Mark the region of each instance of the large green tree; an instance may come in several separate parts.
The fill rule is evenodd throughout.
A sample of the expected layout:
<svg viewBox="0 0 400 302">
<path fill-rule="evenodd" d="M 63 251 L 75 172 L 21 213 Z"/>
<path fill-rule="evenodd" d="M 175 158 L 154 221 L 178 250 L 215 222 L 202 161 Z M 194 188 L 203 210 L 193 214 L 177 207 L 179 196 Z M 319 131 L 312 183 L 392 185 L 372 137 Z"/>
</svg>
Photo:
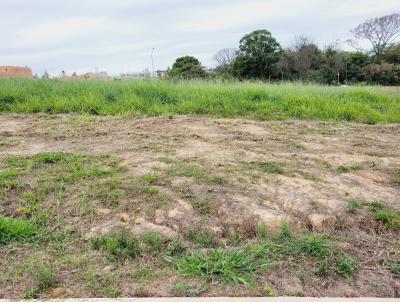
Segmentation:
<svg viewBox="0 0 400 302">
<path fill-rule="evenodd" d="M 391 47 L 386 48 L 383 54 L 383 58 L 386 62 L 394 64 L 400 64 L 400 43 L 398 43 L 398 44 L 390 46 Z"/>
<path fill-rule="evenodd" d="M 345 78 L 346 82 L 351 83 L 362 82 L 366 80 L 365 75 L 363 69 L 371 63 L 371 59 L 370 56 L 362 52 L 350 52 L 346 54 L 345 59 Z"/>
<path fill-rule="evenodd" d="M 190 56 L 184 56 L 186 57 L 181 57 L 177 59 L 176 60 L 172 67 L 171 74 L 174 77 L 178 77 L 187 79 L 192 78 L 200 78 L 205 76 L 205 72 L 203 67 L 202 67 L 201 63 L 197 58 Z"/>
<path fill-rule="evenodd" d="M 232 69 L 235 76 L 244 79 L 267 79 L 277 75 L 277 64 L 282 54 L 282 49 L 280 45 L 268 30 L 256 30 L 251 33 L 246 35 L 240 40 L 240 44 L 236 59 L 233 61 Z"/>
</svg>

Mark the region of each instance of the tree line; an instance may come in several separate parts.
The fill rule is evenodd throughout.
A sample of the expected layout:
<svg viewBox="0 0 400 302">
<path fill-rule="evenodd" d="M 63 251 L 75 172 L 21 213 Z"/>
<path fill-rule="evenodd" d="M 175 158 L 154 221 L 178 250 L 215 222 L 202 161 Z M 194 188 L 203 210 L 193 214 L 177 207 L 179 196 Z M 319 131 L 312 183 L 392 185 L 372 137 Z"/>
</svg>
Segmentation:
<svg viewBox="0 0 400 302">
<path fill-rule="evenodd" d="M 297 37 L 293 46 L 283 49 L 280 44 L 267 29 L 256 30 L 244 36 L 240 41 L 238 49 L 230 48 L 222 49 L 213 57 L 218 66 L 211 70 L 205 70 L 199 60 L 191 56 L 178 58 L 166 75 L 173 78 L 228 78 L 243 80 L 296 81 L 307 81 L 333 85 L 362 83 L 388 85 L 400 85 L 400 44 L 398 40 L 400 36 L 400 14 L 392 14 L 386 16 L 370 19 L 359 25 L 351 31 L 353 39 L 346 41 L 356 50 L 352 51 L 343 51 L 336 42 L 321 49 L 316 43 L 304 36 Z M 360 45 L 366 40 L 371 47 L 363 49 Z"/>
</svg>

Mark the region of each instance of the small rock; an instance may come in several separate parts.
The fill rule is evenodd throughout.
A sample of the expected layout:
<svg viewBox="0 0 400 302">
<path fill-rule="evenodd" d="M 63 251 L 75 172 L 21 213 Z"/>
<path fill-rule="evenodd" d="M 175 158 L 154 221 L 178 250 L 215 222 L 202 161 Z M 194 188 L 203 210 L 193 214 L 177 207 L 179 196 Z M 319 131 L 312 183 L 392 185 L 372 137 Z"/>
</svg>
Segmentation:
<svg viewBox="0 0 400 302">
<path fill-rule="evenodd" d="M 115 229 L 120 227 L 124 227 L 126 225 L 120 221 L 116 221 L 112 220 L 113 221 L 107 221 L 93 227 L 87 232 L 84 235 L 84 240 L 89 240 L 96 236 L 109 234 L 110 233 Z"/>
<path fill-rule="evenodd" d="M 112 265 L 109 265 L 103 268 L 103 272 L 110 273 L 116 269 L 116 267 Z"/>
<path fill-rule="evenodd" d="M 166 238 L 170 240 L 176 238 L 177 234 L 175 231 L 170 228 L 163 226 L 157 225 L 149 222 L 145 222 L 145 223 L 140 224 L 133 227 L 133 232 L 137 235 L 142 235 L 148 233 L 159 233 L 163 235 Z"/>
<path fill-rule="evenodd" d="M 119 217 L 122 222 L 128 222 L 130 220 L 130 216 L 129 214 L 124 212 L 124 213 L 119 214 Z"/>
<path fill-rule="evenodd" d="M 184 210 L 189 212 L 193 211 L 193 207 L 190 203 L 180 200 L 178 200 L 178 202 L 179 206 L 183 208 Z"/>
<path fill-rule="evenodd" d="M 313 230 L 318 231 L 324 231 L 324 230 L 333 228 L 336 224 L 337 223 L 337 219 L 336 217 L 332 215 L 316 214 L 312 214 L 308 217 L 313 229 Z"/>
<path fill-rule="evenodd" d="M 165 219 L 165 215 L 163 210 L 159 209 L 157 209 L 155 213 L 155 223 L 157 224 L 161 224 L 163 223 Z"/>
<path fill-rule="evenodd" d="M 135 220 L 135 224 L 137 224 L 137 225 L 145 223 L 146 221 L 143 217 L 139 217 Z"/>
<path fill-rule="evenodd" d="M 254 212 L 260 218 L 259 224 L 265 226 L 267 229 L 267 231 L 276 234 L 280 232 L 283 224 L 287 223 L 291 231 L 297 231 L 301 229 L 301 223 L 295 218 L 282 213 L 277 212 L 269 209 L 265 209 L 258 207 Z"/>
<path fill-rule="evenodd" d="M 184 212 L 183 212 L 177 208 L 175 208 L 171 210 L 168 213 L 168 217 L 172 219 L 180 219 L 184 216 Z"/>
<path fill-rule="evenodd" d="M 290 296 L 295 296 L 304 295 L 304 291 L 302 283 L 299 278 L 295 277 L 291 277 L 293 278 L 288 278 L 288 280 L 282 280 L 282 286 L 284 289 L 284 291 L 285 295 Z"/>
<path fill-rule="evenodd" d="M 213 226 L 209 229 L 211 229 L 211 231 L 214 235 L 219 237 L 222 236 L 224 231 L 222 227 L 217 226 Z"/>
<path fill-rule="evenodd" d="M 55 287 L 57 288 L 52 288 L 50 294 L 51 298 L 59 298 L 65 295 L 66 294 L 66 290 L 64 288 L 60 287 Z"/>
<path fill-rule="evenodd" d="M 111 214 L 111 209 L 105 208 L 99 208 L 101 209 L 97 209 L 96 213 L 98 214 L 96 215 L 102 216 L 106 216 Z"/>
<path fill-rule="evenodd" d="M 343 291 L 343 295 L 347 298 L 350 298 L 359 297 L 359 293 L 355 290 L 350 288 L 348 288 Z"/>
</svg>

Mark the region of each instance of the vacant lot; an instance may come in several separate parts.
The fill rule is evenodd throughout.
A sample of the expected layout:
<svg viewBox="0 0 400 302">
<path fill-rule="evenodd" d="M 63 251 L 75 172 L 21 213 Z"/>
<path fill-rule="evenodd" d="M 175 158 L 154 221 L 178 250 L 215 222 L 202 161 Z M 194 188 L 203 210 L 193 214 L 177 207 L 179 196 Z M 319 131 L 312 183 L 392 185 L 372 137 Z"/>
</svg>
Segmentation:
<svg viewBox="0 0 400 302">
<path fill-rule="evenodd" d="M 162 117 L 146 118 L 3 114 L 0 122 L 0 298 L 45 297 L 186 296 L 242 295 L 371 296 L 400 297 L 400 124 L 371 125 L 343 122 L 295 121 L 253 121 L 196 117 Z"/>
</svg>

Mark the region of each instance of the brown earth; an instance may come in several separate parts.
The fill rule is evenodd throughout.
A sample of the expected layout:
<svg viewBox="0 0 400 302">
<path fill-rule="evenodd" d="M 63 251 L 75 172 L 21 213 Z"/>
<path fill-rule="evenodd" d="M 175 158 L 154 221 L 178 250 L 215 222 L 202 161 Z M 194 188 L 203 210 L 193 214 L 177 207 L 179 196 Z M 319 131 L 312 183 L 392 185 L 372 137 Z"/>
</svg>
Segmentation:
<svg viewBox="0 0 400 302">
<path fill-rule="evenodd" d="M 344 296 L 362 296 L 369 295 L 398 297 L 400 293 L 400 281 L 381 266 L 387 252 L 385 242 L 396 237 L 389 233 L 381 242 L 379 235 L 379 227 L 370 216 L 349 215 L 348 210 L 349 200 L 379 201 L 394 209 L 400 209 L 400 188 L 395 183 L 400 166 L 400 125 L 372 125 L 307 121 L 259 122 L 240 120 L 185 117 L 161 118 L 125 118 L 58 115 L 20 115 L 6 114 L 0 116 L 0 159 L 12 156 L 26 156 L 40 153 L 57 152 L 87 155 L 110 155 L 118 160 L 126 169 L 125 174 L 133 177 L 145 175 L 168 169 L 166 160 L 201 167 L 214 181 L 195 181 L 186 175 L 175 175 L 170 187 L 159 185 L 161 191 L 172 195 L 172 201 L 151 214 L 135 210 L 110 214 L 109 210 L 96 205 L 99 218 L 78 227 L 86 239 L 100 233 L 107 233 L 113 226 L 124 225 L 134 232 L 141 233 L 151 230 L 172 238 L 192 225 L 207 224 L 216 236 L 223 236 L 227 226 L 246 232 L 251 232 L 243 222 L 249 222 L 250 227 L 263 222 L 271 232 L 276 232 L 286 220 L 294 231 L 311 230 L 317 232 L 344 232 L 351 235 L 354 241 L 347 243 L 346 250 L 358 250 L 361 261 L 357 275 L 351 285 L 344 281 L 312 286 L 306 286 L 288 270 L 267 277 L 268 282 L 283 295 L 297 286 L 307 295 Z M 212 217 L 204 217 L 198 214 L 184 195 L 174 192 L 173 187 L 190 187 L 193 193 L 211 200 L 214 208 Z M 148 295 L 168 295 L 163 286 L 155 281 Z M 208 295 L 232 294 L 229 287 L 210 291 Z M 0 296 L 11 295 L 19 290 L 9 288 L 5 291 L 0 289 Z M 245 291 L 240 291 L 232 295 L 252 294 Z M 2 209 L 5 214 L 12 210 Z M 70 223 L 79 223 L 71 218 Z"/>
<path fill-rule="evenodd" d="M 254 122 L 238 120 L 194 118 L 190 117 L 130 119 L 57 116 L 1 115 L 0 120 L 0 133 L 2 140 L 13 140 L 13 146 L 0 149 L 0 155 L 32 155 L 45 152 L 62 152 L 89 155 L 113 155 L 122 161 L 132 175 L 139 175 L 151 172 L 153 167 L 162 165 L 159 160 L 163 155 L 177 160 L 212 167 L 223 176 L 227 176 L 226 169 L 232 170 L 228 176 L 233 188 L 225 191 L 222 197 L 237 206 L 243 206 L 252 213 L 265 216 L 267 225 L 270 219 L 289 218 L 304 223 L 304 218 L 314 214 L 332 215 L 337 219 L 343 217 L 349 199 L 381 201 L 399 209 L 400 190 L 392 184 L 392 173 L 400 167 L 400 125 L 384 125 L 342 124 L 294 121 L 286 122 Z M 276 162 L 284 171 L 277 174 L 267 174 L 247 184 L 252 172 L 251 165 L 264 162 Z M 357 167 L 349 173 L 336 173 L 339 166 Z M 247 182 L 245 188 L 241 188 L 241 181 Z"/>
</svg>

